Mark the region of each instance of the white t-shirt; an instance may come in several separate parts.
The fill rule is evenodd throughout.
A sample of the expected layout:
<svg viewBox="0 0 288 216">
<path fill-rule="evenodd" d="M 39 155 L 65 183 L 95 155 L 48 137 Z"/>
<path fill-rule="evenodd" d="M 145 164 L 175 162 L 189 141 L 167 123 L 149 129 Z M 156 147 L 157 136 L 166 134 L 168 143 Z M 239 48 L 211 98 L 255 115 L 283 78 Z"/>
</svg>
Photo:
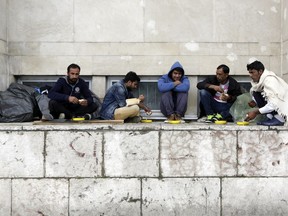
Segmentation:
<svg viewBox="0 0 288 216">
<path fill-rule="evenodd" d="M 227 101 L 224 101 L 220 99 L 220 96 L 223 94 L 219 92 L 215 92 L 217 93 L 214 95 L 214 100 L 215 100 L 221 103 L 227 103 Z M 225 84 L 220 84 L 219 86 L 225 91 L 222 93 L 227 94 L 229 85 L 229 81 L 228 80 Z"/>
</svg>

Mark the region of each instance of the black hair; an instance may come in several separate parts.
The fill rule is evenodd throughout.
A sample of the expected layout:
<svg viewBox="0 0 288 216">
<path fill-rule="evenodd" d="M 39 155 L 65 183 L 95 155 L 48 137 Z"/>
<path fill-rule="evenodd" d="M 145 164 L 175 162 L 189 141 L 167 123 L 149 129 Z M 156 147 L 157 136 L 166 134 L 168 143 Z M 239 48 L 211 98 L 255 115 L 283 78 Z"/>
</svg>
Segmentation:
<svg viewBox="0 0 288 216">
<path fill-rule="evenodd" d="M 129 81 L 133 82 L 137 81 L 140 82 L 140 78 L 139 77 L 135 72 L 131 71 L 129 71 L 126 75 L 124 79 L 124 82 L 127 83 Z"/>
<path fill-rule="evenodd" d="M 71 64 L 67 67 L 67 73 L 69 73 L 70 69 L 73 68 L 78 68 L 80 72 L 80 70 L 81 70 L 79 65 L 73 63 Z"/>
<path fill-rule="evenodd" d="M 249 64 L 247 64 L 247 68 L 248 72 L 250 70 L 256 69 L 254 70 L 259 71 L 261 70 L 264 71 L 265 69 L 264 65 L 259 61 L 254 61 L 253 63 Z"/>
<path fill-rule="evenodd" d="M 182 76 L 181 77 L 184 75 L 184 69 L 180 67 L 175 67 L 177 68 L 173 68 L 172 71 L 171 69 L 168 75 L 172 80 L 172 73 L 173 71 L 177 71 L 177 72 L 181 73 Z"/>
<path fill-rule="evenodd" d="M 229 74 L 230 70 L 228 66 L 224 64 L 222 64 L 218 66 L 217 69 L 217 70 L 222 68 L 222 69 L 225 74 Z"/>
</svg>

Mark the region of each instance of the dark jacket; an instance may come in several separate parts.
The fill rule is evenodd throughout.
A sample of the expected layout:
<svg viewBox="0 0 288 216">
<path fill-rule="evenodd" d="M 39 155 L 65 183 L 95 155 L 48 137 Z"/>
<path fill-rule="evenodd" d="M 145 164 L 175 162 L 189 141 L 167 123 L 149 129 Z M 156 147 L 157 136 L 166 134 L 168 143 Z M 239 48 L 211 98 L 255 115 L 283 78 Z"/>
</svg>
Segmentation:
<svg viewBox="0 0 288 216">
<path fill-rule="evenodd" d="M 230 99 L 226 102 L 231 103 L 232 103 L 238 98 L 236 97 L 242 94 L 240 85 L 235 79 L 228 75 L 229 85 L 227 94 L 230 95 Z M 216 91 L 207 87 L 210 85 L 220 85 L 220 83 L 217 79 L 216 75 L 212 75 L 214 76 L 209 76 L 209 77 L 202 81 L 197 84 L 197 87 L 199 90 L 204 89 L 208 91 L 214 96 L 216 93 Z"/>
<path fill-rule="evenodd" d="M 75 85 L 72 85 L 68 83 L 67 77 L 61 77 L 63 78 L 59 78 L 53 88 L 49 90 L 48 97 L 51 99 L 59 102 L 63 104 L 69 104 L 69 99 L 68 101 L 69 96 L 73 96 L 79 99 L 85 99 L 88 101 L 88 105 L 92 103 L 93 99 L 88 86 L 82 78 L 79 78 Z M 71 106 L 74 105 L 70 103 Z"/>
</svg>

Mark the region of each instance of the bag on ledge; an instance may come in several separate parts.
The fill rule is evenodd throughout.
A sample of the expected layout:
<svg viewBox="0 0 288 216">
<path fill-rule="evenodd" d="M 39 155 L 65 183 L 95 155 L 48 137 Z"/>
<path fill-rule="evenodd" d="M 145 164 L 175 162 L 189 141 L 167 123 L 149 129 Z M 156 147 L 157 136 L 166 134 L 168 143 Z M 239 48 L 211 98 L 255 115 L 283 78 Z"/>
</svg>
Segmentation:
<svg viewBox="0 0 288 216">
<path fill-rule="evenodd" d="M 12 83 L 6 91 L 4 91 L 0 92 L 0 122 L 22 122 L 33 121 L 34 115 L 35 113 L 39 112 L 39 110 L 36 99 L 35 98 L 35 89 L 31 87 L 16 83 Z"/>
</svg>

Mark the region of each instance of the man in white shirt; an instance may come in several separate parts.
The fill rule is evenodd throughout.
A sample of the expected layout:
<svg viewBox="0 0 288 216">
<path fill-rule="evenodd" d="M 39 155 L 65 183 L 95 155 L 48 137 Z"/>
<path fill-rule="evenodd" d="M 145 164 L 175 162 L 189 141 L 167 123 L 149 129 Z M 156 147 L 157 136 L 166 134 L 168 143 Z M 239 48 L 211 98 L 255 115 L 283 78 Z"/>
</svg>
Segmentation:
<svg viewBox="0 0 288 216">
<path fill-rule="evenodd" d="M 258 125 L 275 126 L 281 126 L 287 123 L 288 109 L 288 85 L 283 79 L 279 77 L 273 72 L 266 70 L 264 66 L 261 62 L 254 58 L 252 58 L 247 65 L 247 69 L 252 80 L 251 82 L 252 86 L 250 92 L 253 98 L 253 101 L 249 102 L 249 106 L 252 107 L 258 106 L 258 108 L 252 111 L 247 113 L 245 121 L 253 120 L 258 114 L 266 114 L 268 120 L 262 121 L 257 123 Z"/>
</svg>

